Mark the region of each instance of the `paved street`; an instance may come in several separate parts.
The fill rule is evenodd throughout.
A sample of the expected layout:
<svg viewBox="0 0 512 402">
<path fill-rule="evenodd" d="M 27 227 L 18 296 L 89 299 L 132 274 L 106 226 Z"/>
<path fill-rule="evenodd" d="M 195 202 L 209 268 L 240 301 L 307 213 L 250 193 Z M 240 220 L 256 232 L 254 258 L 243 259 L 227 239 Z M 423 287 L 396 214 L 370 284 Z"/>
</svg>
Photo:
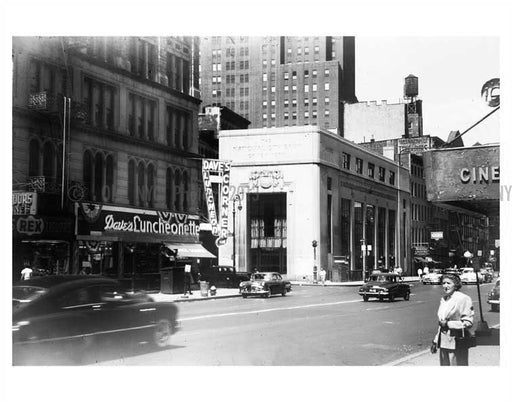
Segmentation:
<svg viewBox="0 0 512 402">
<path fill-rule="evenodd" d="M 413 282 L 410 302 L 399 299 L 392 303 L 371 300 L 365 303 L 357 293 L 357 287 L 338 287 L 294 286 L 293 291 L 285 297 L 275 296 L 269 299 L 249 298 L 232 298 L 179 304 L 182 329 L 173 336 L 170 347 L 160 351 L 154 351 L 143 345 L 111 348 L 108 352 L 98 350 L 92 363 L 103 365 L 161 365 L 174 366 L 197 365 L 214 366 L 225 365 L 280 366 L 371 366 L 388 364 L 429 348 L 436 325 L 436 313 L 441 291 L 440 285 L 429 286 Z M 481 288 L 484 317 L 490 327 L 499 324 L 499 313 L 490 312 L 485 300 L 492 284 L 483 284 Z M 475 312 L 475 325 L 479 318 L 476 287 L 466 286 L 462 289 L 473 297 Z"/>
</svg>

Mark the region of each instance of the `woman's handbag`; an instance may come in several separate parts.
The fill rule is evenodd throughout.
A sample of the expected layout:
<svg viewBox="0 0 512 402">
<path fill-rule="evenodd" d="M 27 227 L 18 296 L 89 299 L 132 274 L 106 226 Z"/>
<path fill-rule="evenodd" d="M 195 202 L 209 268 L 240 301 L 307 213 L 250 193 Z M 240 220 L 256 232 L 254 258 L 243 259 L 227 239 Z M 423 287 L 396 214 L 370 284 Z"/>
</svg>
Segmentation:
<svg viewBox="0 0 512 402">
<path fill-rule="evenodd" d="M 474 333 L 466 328 L 461 329 L 451 329 L 450 334 L 455 337 L 457 346 L 465 348 L 471 348 L 477 346 L 477 339 Z"/>
</svg>

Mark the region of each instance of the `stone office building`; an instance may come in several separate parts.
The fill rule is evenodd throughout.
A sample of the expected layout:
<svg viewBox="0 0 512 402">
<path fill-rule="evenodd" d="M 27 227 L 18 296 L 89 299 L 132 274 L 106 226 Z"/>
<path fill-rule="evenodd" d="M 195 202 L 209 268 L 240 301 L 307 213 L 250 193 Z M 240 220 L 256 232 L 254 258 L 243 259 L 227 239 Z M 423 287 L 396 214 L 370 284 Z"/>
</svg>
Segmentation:
<svg viewBox="0 0 512 402">
<path fill-rule="evenodd" d="M 52 273 L 75 273 L 84 268 L 90 273 L 110 275 L 121 278 L 136 276 L 142 280 L 159 282 L 159 267 L 175 264 L 162 252 L 162 246 L 177 250 L 183 258 L 213 257 L 201 247 L 197 230 L 201 204 L 198 189 L 200 182 L 197 126 L 200 101 L 198 97 L 198 38 L 186 37 L 18 37 L 13 39 L 13 265 L 13 278 L 17 279 L 23 262 Z"/>
<path fill-rule="evenodd" d="M 409 171 L 392 160 L 371 152 L 333 133 L 314 126 L 221 131 L 219 138 L 219 159 L 231 161 L 231 185 L 238 189 L 242 199 L 241 210 L 235 209 L 235 263 L 238 270 L 271 270 L 280 272 L 291 279 L 314 279 L 320 266 L 326 268 L 330 279 L 337 281 L 360 280 L 378 266 L 390 269 L 399 266 L 405 271 L 410 265 L 410 239 L 403 234 L 409 232 L 410 194 Z M 219 263 L 231 263 L 233 246 L 231 236 L 226 245 L 219 248 Z"/>
</svg>

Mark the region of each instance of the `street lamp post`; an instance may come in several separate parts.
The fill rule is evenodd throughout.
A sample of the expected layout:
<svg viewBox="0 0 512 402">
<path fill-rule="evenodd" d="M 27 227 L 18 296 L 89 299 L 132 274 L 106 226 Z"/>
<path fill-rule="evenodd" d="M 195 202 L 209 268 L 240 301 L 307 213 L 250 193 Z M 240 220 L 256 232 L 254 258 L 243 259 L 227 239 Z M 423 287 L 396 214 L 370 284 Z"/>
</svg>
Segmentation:
<svg viewBox="0 0 512 402">
<path fill-rule="evenodd" d="M 236 228 L 235 222 L 236 224 L 236 209 L 240 211 L 242 210 L 241 198 L 239 194 L 235 194 L 233 198 L 233 206 L 232 210 L 233 218 L 233 231 L 232 229 L 233 235 L 233 267 L 236 272 L 236 259 L 235 255 L 236 251 L 236 238 L 235 234 Z M 238 206 L 236 207 L 236 203 L 238 203 Z"/>
<path fill-rule="evenodd" d="M 316 283 L 317 279 L 317 274 L 316 255 L 316 247 L 318 246 L 318 242 L 315 240 L 313 240 L 312 243 L 314 257 L 313 274 L 313 282 Z"/>
<path fill-rule="evenodd" d="M 486 321 L 484 320 L 482 307 L 480 289 L 479 279 L 478 275 L 479 273 L 475 267 L 476 280 L 478 299 L 479 306 L 480 320 L 477 325 L 475 332 L 476 336 L 487 336 L 491 335 L 491 332 Z M 473 256 L 472 252 L 467 251 L 463 254 L 467 261 L 466 266 L 469 266 L 470 260 Z"/>
</svg>

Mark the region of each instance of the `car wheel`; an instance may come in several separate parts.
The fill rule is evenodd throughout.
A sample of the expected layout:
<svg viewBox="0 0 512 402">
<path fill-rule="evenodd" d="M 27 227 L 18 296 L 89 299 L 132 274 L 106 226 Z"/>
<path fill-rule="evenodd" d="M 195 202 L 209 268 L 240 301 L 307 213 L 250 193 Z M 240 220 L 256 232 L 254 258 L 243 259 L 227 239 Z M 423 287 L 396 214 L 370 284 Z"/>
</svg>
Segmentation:
<svg viewBox="0 0 512 402">
<path fill-rule="evenodd" d="M 363 295 L 363 300 L 364 302 L 368 302 L 369 298 L 369 297 L 365 295 L 364 297 Z"/>
<path fill-rule="evenodd" d="M 242 294 L 242 296 L 245 300 L 247 298 L 247 294 Z"/>
<path fill-rule="evenodd" d="M 404 300 L 406 300 L 406 301 L 410 299 L 410 293 L 411 292 L 407 291 L 404 296 Z"/>
<path fill-rule="evenodd" d="M 153 336 L 153 342 L 157 347 L 162 348 L 168 346 L 172 331 L 171 330 L 171 325 L 168 319 L 159 319 L 154 329 Z"/>
</svg>

